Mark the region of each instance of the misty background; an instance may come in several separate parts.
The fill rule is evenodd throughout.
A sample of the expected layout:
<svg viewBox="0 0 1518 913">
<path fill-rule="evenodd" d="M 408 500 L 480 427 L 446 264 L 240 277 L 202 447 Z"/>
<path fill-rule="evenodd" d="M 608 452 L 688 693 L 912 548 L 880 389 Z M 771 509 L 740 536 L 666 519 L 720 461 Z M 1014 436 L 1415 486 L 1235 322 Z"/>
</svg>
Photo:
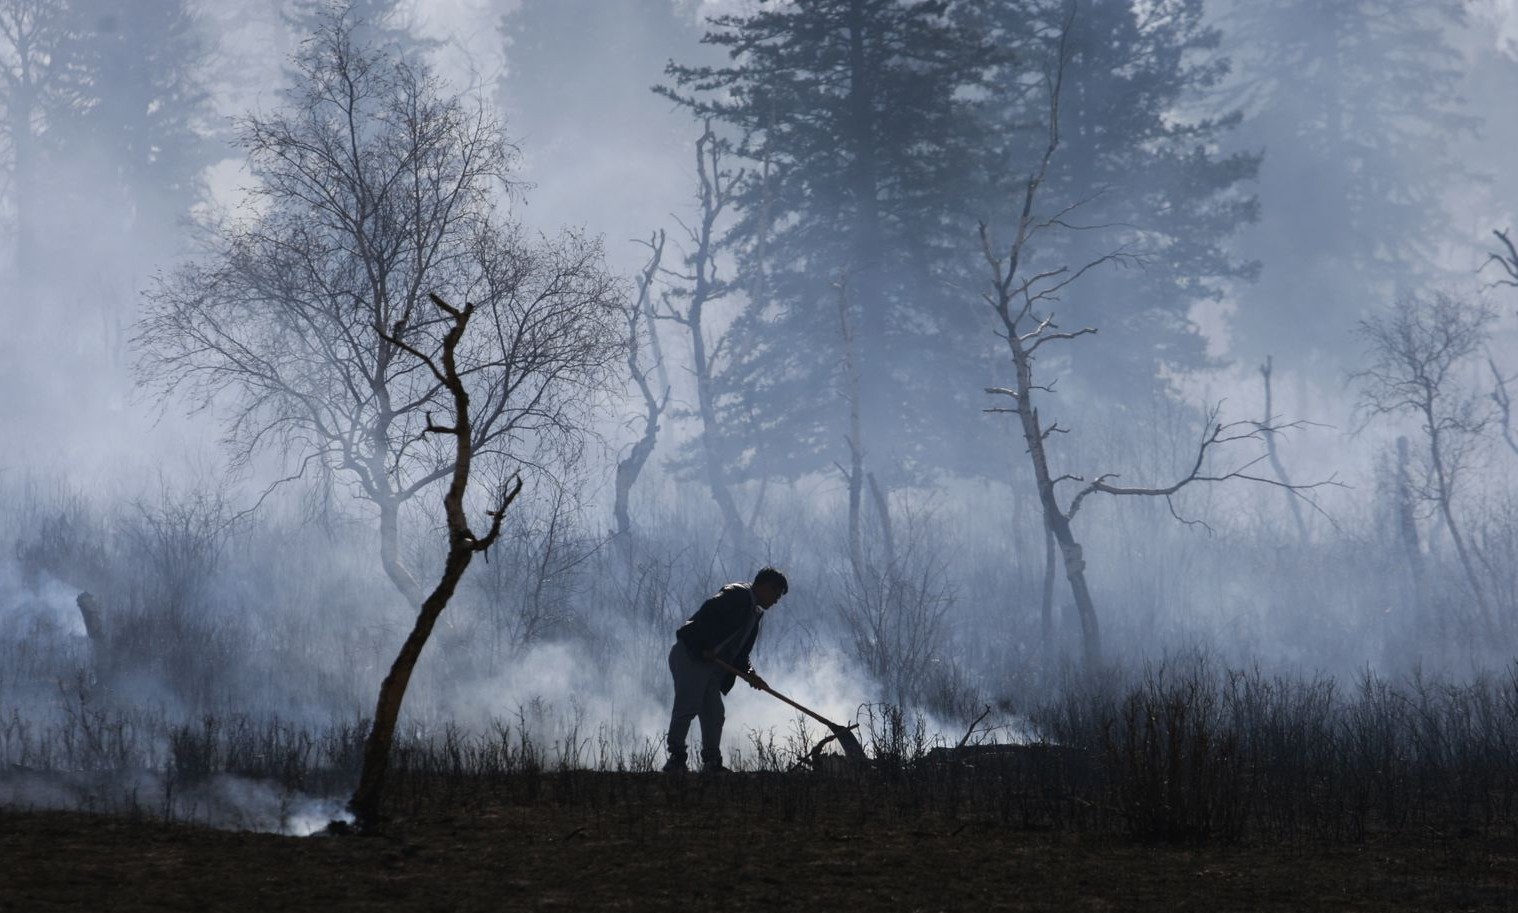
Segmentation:
<svg viewBox="0 0 1518 913">
<path fill-rule="evenodd" d="M 1010 737 L 1028 737 L 1020 714 L 1088 661 L 1063 565 L 1054 567 L 1023 433 L 990 388 L 1016 382 L 992 308 L 978 224 L 1005 247 L 1047 136 L 1044 96 L 1065 4 L 1002 0 L 958 4 L 694 2 L 690 0 L 355 1 L 358 39 L 440 77 L 444 89 L 499 118 L 517 156 L 495 204 L 530 236 L 597 238 L 638 358 L 590 396 L 575 445 L 534 466 L 488 562 L 474 564 L 423 656 L 406 708 L 411 733 L 511 719 L 560 741 L 593 731 L 643 754 L 659 750 L 670 694 L 664 658 L 675 627 L 721 585 L 773 563 L 792 587 L 768 621 L 754 663 L 772 685 L 839 719 L 877 701 L 914 707 L 952 739 L 989 704 Z M 1098 329 L 1040 353 L 1038 384 L 1054 473 L 1158 489 L 1190 473 L 1213 406 L 1219 421 L 1284 425 L 1207 455 L 1206 473 L 1260 476 L 1189 485 L 1172 498 L 1091 496 L 1074 520 L 1101 628 L 1102 662 L 1131 666 L 1186 650 L 1293 675 L 1472 675 L 1512 664 L 1518 624 L 1518 450 L 1503 407 L 1518 367 L 1518 273 L 1497 232 L 1517 225 L 1518 6 L 1512 2 L 1084 0 L 1069 19 L 1060 129 L 1039 213 L 1068 215 L 1034 250 L 1038 270 L 1103 261 L 1047 302 L 1062 330 Z M 172 728 L 218 714 L 317 725 L 363 718 L 414 612 L 381 567 L 376 511 L 337 466 L 312 467 L 274 446 L 238 461 L 224 444 L 232 395 L 159 397 L 142 381 L 142 320 L 180 269 L 216 257 L 217 239 L 260 205 L 237 123 L 287 109 L 297 53 L 332 8 L 299 0 L 173 0 L 126 5 L 88 0 L 0 0 L 0 652 L 0 751 L 16 769 L 47 766 L 46 737 L 91 716 L 139 722 L 148 766 L 170 762 Z M 1445 437 L 1460 470 L 1436 485 L 1425 421 L 1367 397 L 1375 334 L 1404 304 L 1449 299 L 1476 327 L 1439 389 L 1461 421 Z M 868 14 L 901 43 L 879 58 L 870 129 L 808 99 L 835 96 L 839 47 L 802 30 L 789 51 L 726 53 L 762 17 L 815 16 L 834 24 Z M 434 580 L 443 548 L 439 485 L 402 508 L 401 554 L 420 582 Z M 750 732 L 792 727 L 789 710 L 744 688 L 729 701 L 729 750 L 753 751 Z M 663 409 L 619 521 L 616 469 L 645 438 L 651 401 Z M 881 195 L 873 232 L 847 189 L 871 149 Z M 700 181 L 734 180 L 702 260 Z M 92 593 L 108 637 L 88 633 L 80 593 Z M 722 286 L 691 319 L 700 275 Z M 787 80 L 762 68 L 789 59 Z"/>
</svg>

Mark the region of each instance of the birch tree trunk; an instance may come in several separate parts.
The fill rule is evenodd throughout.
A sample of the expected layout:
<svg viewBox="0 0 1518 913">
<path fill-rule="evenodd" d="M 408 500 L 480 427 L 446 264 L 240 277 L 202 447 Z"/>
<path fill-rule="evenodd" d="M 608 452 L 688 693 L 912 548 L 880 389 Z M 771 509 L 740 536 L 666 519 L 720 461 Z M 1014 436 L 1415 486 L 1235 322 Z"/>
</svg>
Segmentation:
<svg viewBox="0 0 1518 913">
<path fill-rule="evenodd" d="M 1278 480 L 1284 484 L 1283 493 L 1286 498 L 1300 542 L 1306 544 L 1308 540 L 1308 531 L 1296 496 L 1290 488 L 1291 482 L 1279 457 L 1274 430 L 1266 430 L 1264 434 L 1271 466 Z M 1263 429 L 1269 429 L 1274 419 L 1272 387 L 1273 360 L 1268 355 L 1260 370 L 1263 382 L 1265 399 L 1263 420 L 1260 426 Z"/>
<path fill-rule="evenodd" d="M 846 280 L 841 278 L 836 284 L 840 332 L 843 348 L 844 388 L 843 397 L 848 407 L 849 422 L 846 440 L 850 455 L 849 467 L 843 471 L 848 487 L 848 545 L 852 572 L 856 581 L 863 583 L 865 573 L 862 536 L 862 506 L 864 479 L 862 429 L 860 409 L 861 379 L 857 356 L 855 330 L 850 320 Z"/>
<path fill-rule="evenodd" d="M 1054 482 L 1050 472 L 1045 446 L 1046 439 L 1051 430 L 1041 426 L 1037 410 L 1030 402 L 1033 387 L 1031 358 L 1020 338 L 1015 334 L 1008 334 L 1008 343 L 1012 352 L 1019 382 L 1018 413 L 1024 438 L 1033 467 L 1045 524 L 1057 544 L 1081 624 L 1083 659 L 1089 669 L 1100 662 L 1101 650 L 1100 630 L 1095 608 L 1085 574 L 1086 567 L 1082 546 L 1075 540 L 1069 519 L 1057 504 Z"/>
</svg>

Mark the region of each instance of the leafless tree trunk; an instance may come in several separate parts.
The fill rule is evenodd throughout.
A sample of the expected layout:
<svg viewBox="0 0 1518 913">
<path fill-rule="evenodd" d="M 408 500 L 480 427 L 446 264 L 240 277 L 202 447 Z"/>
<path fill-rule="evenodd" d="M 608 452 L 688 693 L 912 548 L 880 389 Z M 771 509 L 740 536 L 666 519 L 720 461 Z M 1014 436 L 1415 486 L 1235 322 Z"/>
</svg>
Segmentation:
<svg viewBox="0 0 1518 913">
<path fill-rule="evenodd" d="M 426 598 L 423 589 L 401 556 L 400 510 L 404 500 L 389 492 L 384 492 L 376 501 L 379 511 L 380 556 L 382 567 L 388 578 L 412 609 L 418 609 Z"/>
<path fill-rule="evenodd" d="M 360 830 L 369 830 L 378 825 L 394 732 L 411 675 L 437 621 L 475 555 L 486 552 L 498 537 L 505 512 L 521 491 L 522 481 L 516 476 L 498 495 L 485 536 L 474 535 L 464 507 L 474 461 L 474 436 L 470 397 L 459 369 L 459 347 L 475 309 L 467 302 L 461 310 L 434 295 L 432 301 L 450 322 L 443 339 L 440 357 L 436 359 L 402 340 L 406 319 L 398 322 L 386 339 L 421 362 L 447 391 L 452 405 L 452 424 L 439 426 L 429 418 L 424 433 L 453 439 L 454 459 L 449 486 L 443 498 L 448 534 L 448 550 L 439 582 L 422 601 L 413 627 L 402 646 L 380 688 L 371 730 L 366 740 L 360 779 L 348 805 Z"/>
<path fill-rule="evenodd" d="M 729 487 L 721 443 L 724 436 L 717 423 L 715 371 L 730 337 L 723 334 L 709 350 L 703 322 L 707 305 L 728 294 L 730 284 L 718 278 L 717 249 L 717 221 L 728 204 L 734 177 L 722 167 L 722 149 L 708 121 L 696 143 L 697 191 L 700 219 L 696 226 L 685 226 L 691 248 L 686 257 L 687 273 L 673 275 L 684 285 L 676 297 L 685 299 L 683 309 L 669 304 L 659 316 L 685 327 L 691 341 L 692 369 L 696 385 L 698 414 L 701 420 L 703 467 L 709 490 L 724 520 L 724 537 L 734 541 L 740 549 L 746 549 L 748 532 Z"/>
<path fill-rule="evenodd" d="M 1487 305 L 1441 293 L 1428 298 L 1408 296 L 1398 301 L 1388 313 L 1361 322 L 1359 332 L 1372 363 L 1354 376 L 1361 386 L 1361 408 L 1370 418 L 1405 413 L 1416 417 L 1424 434 L 1428 481 L 1421 496 L 1435 504 L 1450 538 L 1473 598 L 1485 623 L 1496 621 L 1468 543 L 1454 512 L 1459 483 L 1473 448 L 1491 418 L 1475 397 L 1461 389 L 1457 373 L 1484 345 L 1495 315 Z"/>
<path fill-rule="evenodd" d="M 1044 524 L 1045 557 L 1041 595 L 1041 640 L 1046 655 L 1052 656 L 1055 647 L 1053 610 L 1057 564 L 1057 551 L 1055 538 L 1049 526 Z"/>
<path fill-rule="evenodd" d="M 882 150 L 879 143 L 867 139 L 879 134 L 878 79 L 869 61 L 867 18 L 871 4 L 865 0 L 851 0 L 844 15 L 849 37 L 846 93 L 850 136 L 857 138 L 845 159 L 844 179 L 851 190 L 848 275 L 839 281 L 848 283 L 848 301 L 840 290 L 840 311 L 844 326 L 844 354 L 849 415 L 848 444 L 850 463 L 848 478 L 851 558 L 858 552 L 855 541 L 862 532 L 863 489 L 869 452 L 864 430 L 868 426 L 874 436 L 878 415 L 864 415 L 867 405 L 862 395 L 866 376 L 875 384 L 881 376 L 880 328 L 887 311 L 881 260 L 888 205 L 882 199 Z M 887 572 L 894 572 L 894 555 L 887 553 Z M 874 501 L 885 506 L 887 490 Z M 889 517 L 882 511 L 883 529 Z"/>
<path fill-rule="evenodd" d="M 661 271 L 666 234 L 662 228 L 650 234 L 648 242 L 641 242 L 650 248 L 650 261 L 638 278 L 638 305 L 642 313 L 643 327 L 647 335 L 654 370 L 658 379 L 657 388 L 667 391 L 672 387 L 662 349 L 662 344 L 656 321 L 657 317 L 655 303 L 652 292 L 654 283 Z"/>
<path fill-rule="evenodd" d="M 885 561 L 888 568 L 895 568 L 897 564 L 897 551 L 888 495 L 883 486 L 879 485 L 873 472 L 867 474 L 867 480 L 880 528 Z"/>
<path fill-rule="evenodd" d="M 1409 468 L 1409 441 L 1404 435 L 1396 439 L 1396 466 L 1394 504 L 1398 536 L 1411 572 L 1415 604 L 1422 605 L 1426 597 L 1422 549 L 1420 544 L 1412 480 Z"/>
<path fill-rule="evenodd" d="M 1112 485 L 1113 474 L 1104 474 L 1089 482 L 1077 475 L 1052 473 L 1046 445 L 1052 435 L 1065 431 L 1055 423 L 1044 424 L 1034 401 L 1036 393 L 1052 394 L 1052 387 L 1035 381 L 1034 367 L 1037 351 L 1049 343 L 1071 341 L 1096 332 L 1092 327 L 1063 332 L 1053 321 L 1053 314 L 1036 313 L 1089 271 L 1105 264 L 1126 264 L 1138 258 L 1119 248 L 1075 268 L 1062 266 L 1031 273 L 1025 270 L 1030 241 L 1042 232 L 1066 226 L 1065 217 L 1085 201 L 1076 201 L 1049 218 L 1035 215 L 1039 193 L 1060 144 L 1060 100 L 1070 24 L 1068 17 L 1061 31 L 1057 54 L 1046 80 L 1048 140 L 1041 157 L 1024 184 L 1012 242 L 1000 254 L 984 221 L 979 230 L 983 257 L 990 270 L 990 291 L 983 296 L 998 317 L 998 334 L 1006 342 L 1015 373 L 1015 386 L 987 388 L 987 393 L 1010 398 L 1012 405 L 988 410 L 1016 414 L 1034 475 L 1046 528 L 1058 547 L 1082 628 L 1083 657 L 1088 668 L 1096 665 L 1101 657 L 1100 626 L 1087 578 L 1084 550 L 1073 534 L 1072 521 L 1085 498 L 1094 493 L 1165 498 L 1174 516 L 1190 524 L 1177 513 L 1172 496 L 1191 483 L 1239 479 L 1278 485 L 1296 495 L 1329 482 L 1293 485 L 1249 474 L 1249 468 L 1264 455 L 1220 474 L 1208 470 L 1208 459 L 1215 449 L 1246 440 L 1260 441 L 1267 435 L 1301 423 L 1279 425 L 1248 422 L 1218 423 L 1216 408 L 1209 413 L 1190 470 L 1176 482 L 1165 486 L 1132 487 Z M 1063 481 L 1083 483 L 1066 508 L 1060 507 L 1056 487 Z"/>
<path fill-rule="evenodd" d="M 848 407 L 849 423 L 845 441 L 850 453 L 849 467 L 837 466 L 846 483 L 848 492 L 848 538 L 851 567 L 856 578 L 865 573 L 863 542 L 863 515 L 864 491 L 867 485 L 880 529 L 886 573 L 892 573 L 897 566 L 897 556 L 888 493 L 873 473 L 866 471 L 862 424 L 861 403 L 863 379 L 859 361 L 857 330 L 851 316 L 851 307 L 846 280 L 840 279 L 835 284 L 843 359 L 843 386 L 842 397 Z"/>
<path fill-rule="evenodd" d="M 639 356 L 644 332 L 648 333 L 655 360 L 654 367 L 663 372 L 654 324 L 650 318 L 652 311 L 650 299 L 654 280 L 658 274 L 665 244 L 665 233 L 661 230 L 652 235 L 646 244 L 650 249 L 650 258 L 638 279 L 638 300 L 626 312 L 629 334 L 627 361 L 629 374 L 639 389 L 644 407 L 642 435 L 627 455 L 617 463 L 615 477 L 614 515 L 618 540 L 626 543 L 632 529 L 628 503 L 631 490 L 656 446 L 660 419 L 668 403 L 670 391 L 666 378 L 662 396 L 656 397 L 648 381 L 650 370 L 641 368 Z"/>
<path fill-rule="evenodd" d="M 995 388 L 990 391 L 1011 397 L 1016 405 L 1006 410 L 1017 414 L 1034 475 L 1046 528 L 1058 544 L 1082 626 L 1084 656 L 1088 665 L 1096 665 L 1101 653 L 1099 625 L 1087 582 L 1082 548 L 1073 536 L 1068 518 L 1057 503 L 1045 447 L 1047 437 L 1060 430 L 1055 424 L 1044 427 L 1034 406 L 1033 353 L 1046 342 L 1096 332 L 1091 327 L 1072 333 L 1056 333 L 1050 319 L 1033 318 L 1033 307 L 1040 298 L 1036 284 L 1049 279 L 1064 279 L 1047 296 L 1076 277 L 1064 276 L 1066 269 L 1025 277 L 1020 273 L 1028 241 L 1041 227 L 1034 213 L 1038 195 L 1059 144 L 1059 104 L 1066 57 L 1067 21 L 1059 39 L 1058 56 L 1047 81 L 1048 103 L 1048 141 L 1040 160 L 1025 182 L 1014 238 L 1005 257 L 995 253 L 988 225 L 981 223 L 980 232 L 983 253 L 992 273 L 992 291 L 986 298 L 998 316 L 1013 363 L 1017 384 L 1016 388 Z M 1076 272 L 1076 276 L 1097 265 L 1091 264 Z"/>
<path fill-rule="evenodd" d="M 1049 389 L 1035 385 L 1033 377 L 1033 353 L 1045 342 L 1057 339 L 1069 339 L 1096 331 L 1089 328 L 1073 333 L 1048 332 L 1054 327 L 1045 317 L 1031 331 L 1024 325 L 1030 316 L 1033 298 L 1020 306 L 1014 304 L 1012 278 L 1021 244 L 1015 242 L 1011 257 L 1005 262 L 992 253 L 987 229 L 982 226 L 987 258 L 995 273 L 996 300 L 992 303 L 1007 330 L 1005 335 L 1012 357 L 1017 378 L 1017 388 L 989 388 L 988 392 L 1007 396 L 1015 400 L 1016 406 L 996 411 L 1007 411 L 1017 414 L 1032 465 L 1046 528 L 1058 546 L 1082 627 L 1083 653 L 1087 664 L 1093 666 L 1100 660 L 1101 650 L 1099 624 L 1086 578 L 1083 550 L 1073 535 L 1069 516 L 1059 507 L 1055 490 L 1056 479 L 1051 472 L 1045 445 L 1050 435 L 1062 431 L 1056 424 L 1044 425 L 1032 403 L 1034 389 Z M 1036 184 L 1029 180 L 1028 207 L 1023 211 L 1026 222 Z M 1024 230 L 1019 230 L 1019 243 L 1027 238 Z"/>
<path fill-rule="evenodd" d="M 849 467 L 837 467 L 845 479 L 848 490 L 848 542 L 851 568 L 856 580 L 862 580 L 865 573 L 862 538 L 862 502 L 864 482 L 863 453 L 860 406 L 861 379 L 857 356 L 855 333 L 851 324 L 846 279 L 841 277 L 835 283 L 840 332 L 843 349 L 843 398 L 848 407 L 849 425 L 845 440 L 850 452 Z"/>
<path fill-rule="evenodd" d="M 1486 596 L 1485 588 L 1476 571 L 1471 553 L 1463 533 L 1455 520 L 1453 504 L 1455 485 L 1455 467 L 1446 460 L 1445 443 L 1439 430 L 1435 429 L 1429 433 L 1428 443 L 1430 463 L 1433 469 L 1436 498 L 1440 512 L 1473 595 L 1483 618 L 1489 622 L 1495 620 Z"/>
<path fill-rule="evenodd" d="M 1289 487 L 1291 482 L 1280 460 L 1274 431 L 1264 431 L 1264 435 L 1271 465 L 1277 479 L 1288 486 L 1283 492 L 1292 515 L 1300 543 L 1306 544 L 1308 540 L 1308 532 L 1297 497 Z M 1275 418 L 1273 411 L 1272 379 L 1273 359 L 1268 355 L 1265 363 L 1259 368 L 1262 378 L 1265 399 L 1263 420 L 1259 425 L 1262 429 L 1270 427 Z"/>
</svg>

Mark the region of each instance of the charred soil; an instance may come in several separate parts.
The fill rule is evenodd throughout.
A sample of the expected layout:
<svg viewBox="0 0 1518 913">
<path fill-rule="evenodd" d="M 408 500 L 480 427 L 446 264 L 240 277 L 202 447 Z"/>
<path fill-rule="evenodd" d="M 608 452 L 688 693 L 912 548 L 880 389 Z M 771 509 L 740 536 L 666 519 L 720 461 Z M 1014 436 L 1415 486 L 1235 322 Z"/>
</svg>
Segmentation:
<svg viewBox="0 0 1518 913">
<path fill-rule="evenodd" d="M 1465 828 L 1373 833 L 1355 841 L 1249 839 L 1156 843 L 1021 812 L 1006 804 L 918 789 L 908 777 L 746 773 L 711 776 L 565 771 L 492 778 L 428 777 L 398 783 L 390 804 L 391 817 L 381 834 L 298 838 L 214 829 L 138 816 L 102 816 L 71 812 L 0 810 L 0 911 L 354 910 L 489 911 L 520 909 L 611 910 L 1207 910 L 1518 910 L 1518 840 L 1512 833 Z"/>
</svg>

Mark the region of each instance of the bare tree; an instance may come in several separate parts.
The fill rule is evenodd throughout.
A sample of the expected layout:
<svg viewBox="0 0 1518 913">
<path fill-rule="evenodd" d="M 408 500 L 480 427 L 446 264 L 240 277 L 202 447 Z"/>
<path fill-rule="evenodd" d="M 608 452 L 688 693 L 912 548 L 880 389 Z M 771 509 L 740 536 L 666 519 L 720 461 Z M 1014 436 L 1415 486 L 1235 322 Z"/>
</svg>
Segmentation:
<svg viewBox="0 0 1518 913">
<path fill-rule="evenodd" d="M 832 595 L 850 651 L 885 690 L 885 697 L 899 706 L 921 705 L 934 668 L 943 662 L 943 652 L 956 593 L 949 574 L 945 533 L 931 517 L 905 508 L 900 540 L 881 538 L 882 555 L 871 555 L 876 543 L 872 537 L 863 542 L 861 560 L 846 573 L 839 573 L 836 591 Z"/>
<path fill-rule="evenodd" d="M 629 341 L 626 360 L 628 372 L 641 394 L 643 406 L 643 428 L 640 438 L 616 465 L 614 512 L 617 538 L 625 542 L 632 528 L 628 504 L 631 491 L 656 445 L 660 419 L 669 402 L 670 386 L 662 363 L 656 330 L 651 318 L 653 313 L 651 299 L 653 285 L 660 269 L 666 238 L 664 231 L 659 229 L 644 244 L 650 249 L 650 257 L 637 279 L 638 296 L 634 304 L 625 311 Z M 646 369 L 641 366 L 640 357 L 645 333 L 654 359 L 654 365 Z M 658 371 L 663 388 L 662 395 L 656 397 L 649 382 L 649 374 Z"/>
<path fill-rule="evenodd" d="M 571 455 L 626 343 L 619 326 L 619 286 L 604 269 L 599 246 L 572 236 L 534 242 L 495 215 L 513 153 L 483 106 L 446 95 L 434 77 L 388 53 L 354 46 L 351 20 L 338 11 L 296 58 L 299 76 L 285 112 L 245 120 L 241 137 L 257 181 L 251 211 L 219 232 L 207 257 L 163 280 L 152 294 L 139 340 L 141 379 L 164 398 L 183 391 L 200 407 L 226 407 L 228 444 L 240 460 L 269 448 L 295 462 L 294 479 L 313 466 L 331 470 L 377 507 L 381 560 L 388 577 L 416 612 L 415 621 L 380 690 L 360 781 L 350 804 L 361 828 L 378 820 L 391 742 L 405 692 L 421 650 L 472 558 L 495 542 L 505 510 L 521 490 L 521 473 Z M 400 515 L 404 504 L 443 480 L 448 544 L 438 585 L 425 592 L 401 557 Z M 465 504 L 471 480 L 483 475 L 495 484 L 488 531 L 478 536 L 469 527 Z"/>
<path fill-rule="evenodd" d="M 726 170 L 723 164 L 723 146 L 707 121 L 695 147 L 699 220 L 695 225 L 682 224 L 688 244 L 684 273 L 664 272 L 678 284 L 667 297 L 658 316 L 686 328 L 691 344 L 691 370 L 696 385 L 697 413 L 701 423 L 701 461 L 710 492 L 723 517 L 724 535 L 742 544 L 747 540 L 747 527 L 740 514 L 730 488 L 724 458 L 723 435 L 716 418 L 717 371 L 731 338 L 726 333 L 709 342 L 705 322 L 707 306 L 729 294 L 732 284 L 720 278 L 717 258 L 720 240 L 718 222 L 732 198 L 734 184 L 742 176 Z"/>
<path fill-rule="evenodd" d="M 581 619 L 576 609 L 582 604 L 580 570 L 597 554 L 601 543 L 599 536 L 582 534 L 575 518 L 575 480 L 549 479 L 545 490 L 529 504 L 510 512 L 487 566 L 474 568 L 467 581 L 484 613 L 470 626 L 457 631 L 461 638 L 484 641 L 491 664 L 507 661 L 518 651 L 551 637 L 572 632 Z M 483 636 L 476 630 L 484 625 Z"/>
<path fill-rule="evenodd" d="M 1460 375 L 1485 345 L 1495 314 L 1486 303 L 1437 292 L 1431 296 L 1405 295 L 1386 313 L 1361 322 L 1357 331 L 1365 346 L 1370 365 L 1352 376 L 1360 387 L 1360 407 L 1368 420 L 1407 413 L 1417 419 L 1424 439 L 1425 480 L 1418 495 L 1434 506 L 1446 526 L 1471 593 L 1485 621 L 1492 621 L 1491 607 L 1466 538 L 1457 520 L 1455 504 L 1464 473 L 1492 416 L 1478 396 L 1461 382 Z"/>
<path fill-rule="evenodd" d="M 334 12 L 295 59 L 297 78 L 282 111 L 243 119 L 240 138 L 256 182 L 248 210 L 218 230 L 206 257 L 164 278 L 151 293 L 139 338 L 138 377 L 162 396 L 187 393 L 197 408 L 226 408 L 226 442 L 239 461 L 268 449 L 291 461 L 292 479 L 315 467 L 334 472 L 377 509 L 381 562 L 389 579 L 415 609 L 428 597 L 401 556 L 401 508 L 432 485 L 455 475 L 456 450 L 430 432 L 429 413 L 451 405 L 449 386 L 409 352 L 436 353 L 453 324 L 450 318 L 422 319 L 427 292 L 473 303 L 477 329 L 459 341 L 455 355 L 472 400 L 467 446 L 475 458 L 543 465 L 579 439 L 585 406 L 601 389 L 623 340 L 616 326 L 618 286 L 603 267 L 599 245 L 573 235 L 533 241 L 495 216 L 515 153 L 482 103 L 447 94 L 435 76 L 388 53 L 354 45 L 352 19 Z"/>
<path fill-rule="evenodd" d="M 465 507 L 475 457 L 473 424 L 475 416 L 465 378 L 472 368 L 462 343 L 476 308 L 471 302 L 459 310 L 434 294 L 430 298 L 448 320 L 439 351 L 423 351 L 406 342 L 403 335 L 411 316 L 404 313 L 389 332 L 380 334 L 399 351 L 415 358 L 446 391 L 451 413 L 450 424 L 437 424 L 429 417 L 422 433 L 452 441 L 453 456 L 449 485 L 443 498 L 446 520 L 448 547 L 440 580 L 422 602 L 414 624 L 381 685 L 371 728 L 366 740 L 360 779 L 348 805 L 360 829 L 372 829 L 378 822 L 394 732 L 411 675 L 437 621 L 475 555 L 487 552 L 498 537 L 505 512 L 523 489 L 520 475 L 501 487 L 495 497 L 486 533 L 477 536 L 471 529 Z"/>
<path fill-rule="evenodd" d="M 1493 284 L 1518 288 L 1518 250 L 1508 231 L 1494 229 L 1493 233 L 1501 245 L 1501 250 L 1490 254 L 1483 266 L 1495 262 L 1505 275 L 1504 279 L 1500 278 Z"/>
<path fill-rule="evenodd" d="M 1055 56 L 1045 76 L 1047 143 L 1022 187 L 1011 242 L 1000 249 L 984 221 L 979 230 L 983 256 L 990 272 L 990 288 L 982 297 L 998 317 L 998 335 L 1006 342 L 1015 374 L 1015 385 L 987 388 L 986 393 L 1009 398 L 1013 405 L 986 410 L 1017 415 L 1037 486 L 1046 528 L 1058 547 L 1081 622 L 1084 659 L 1088 666 L 1098 663 L 1101 653 L 1099 622 L 1087 579 L 1085 555 L 1071 524 L 1085 498 L 1094 493 L 1165 498 L 1173 516 L 1185 523 L 1206 525 L 1180 516 L 1173 497 L 1192 483 L 1244 480 L 1276 485 L 1297 496 L 1328 482 L 1294 485 L 1252 474 L 1252 467 L 1267 456 L 1262 453 L 1226 469 L 1212 469 L 1211 460 L 1218 451 L 1246 441 L 1262 442 L 1270 435 L 1302 423 L 1219 422 L 1217 407 L 1208 412 L 1189 468 L 1177 480 L 1166 485 L 1124 486 L 1115 484 L 1116 473 L 1103 473 L 1088 482 L 1086 476 L 1053 473 L 1047 446 L 1051 436 L 1067 431 L 1056 423 L 1044 423 L 1035 402 L 1036 394 L 1053 394 L 1053 384 L 1037 382 L 1035 370 L 1036 356 L 1045 345 L 1072 341 L 1097 332 L 1092 326 L 1067 332 L 1055 324 L 1051 308 L 1063 292 L 1085 274 L 1104 265 L 1127 265 L 1139 261 L 1137 255 L 1121 246 L 1078 266 L 1062 265 L 1029 270 L 1033 241 L 1046 232 L 1075 228 L 1067 219 L 1090 199 L 1075 200 L 1049 216 L 1038 214 L 1039 195 L 1060 146 L 1060 99 L 1068 51 L 1066 42 L 1075 10 L 1071 6 L 1059 32 Z M 1081 486 L 1065 505 L 1061 505 L 1056 486 L 1068 482 Z"/>
</svg>

